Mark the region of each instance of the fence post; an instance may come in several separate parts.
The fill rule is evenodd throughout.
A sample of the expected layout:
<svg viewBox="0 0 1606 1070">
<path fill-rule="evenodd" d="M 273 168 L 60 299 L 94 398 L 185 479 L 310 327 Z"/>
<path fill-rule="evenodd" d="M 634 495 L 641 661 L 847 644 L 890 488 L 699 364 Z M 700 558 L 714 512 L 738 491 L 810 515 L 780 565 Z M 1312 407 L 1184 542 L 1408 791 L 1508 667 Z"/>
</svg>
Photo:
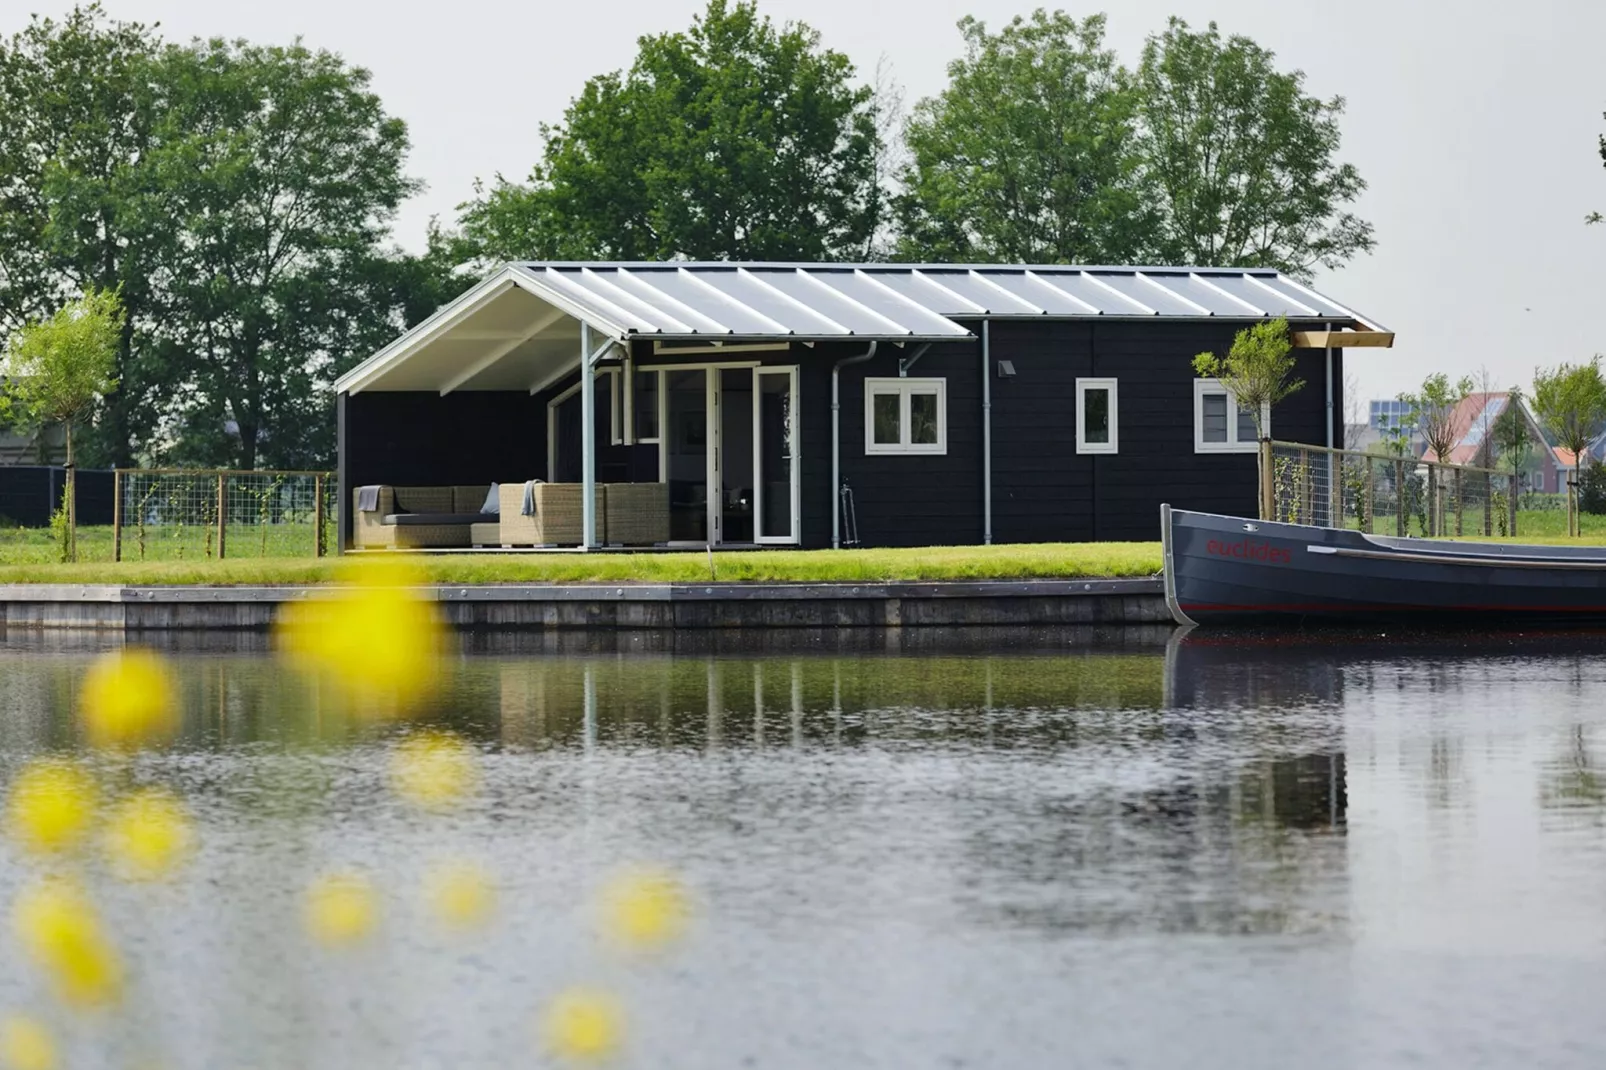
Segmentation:
<svg viewBox="0 0 1606 1070">
<path fill-rule="evenodd" d="M 1463 533 L 1464 514 L 1463 503 L 1463 474 L 1460 468 L 1455 468 L 1453 478 L 1453 491 L 1455 498 L 1455 536 L 1460 537 Z"/>
<path fill-rule="evenodd" d="M 122 469 L 114 469 L 113 534 L 113 562 L 121 562 L 123 514 L 123 502 Z"/>
<path fill-rule="evenodd" d="M 1509 500 L 1508 504 L 1509 516 L 1509 529 L 1511 537 L 1515 538 L 1517 534 L 1518 498 L 1518 478 L 1514 472 L 1509 478 Z"/>
<path fill-rule="evenodd" d="M 324 476 L 320 474 L 315 477 L 314 539 L 315 543 L 315 557 L 322 558 L 325 554 L 324 531 Z"/>
<path fill-rule="evenodd" d="M 1373 532 L 1375 499 L 1375 464 L 1372 458 L 1368 456 L 1365 460 L 1365 511 L 1363 521 L 1363 530 L 1369 534 Z"/>
<path fill-rule="evenodd" d="M 226 474 L 219 472 L 216 478 L 216 488 L 217 544 L 219 561 L 224 558 L 226 552 L 225 545 L 227 521 Z"/>
<path fill-rule="evenodd" d="M 1275 503 L 1272 444 L 1270 438 L 1261 438 L 1260 443 L 1260 520 L 1272 520 L 1275 515 Z"/>
<path fill-rule="evenodd" d="M 1396 459 L 1394 463 L 1395 470 L 1396 526 L 1396 533 L 1398 537 L 1404 537 L 1406 533 L 1404 463 L 1402 459 Z"/>
</svg>

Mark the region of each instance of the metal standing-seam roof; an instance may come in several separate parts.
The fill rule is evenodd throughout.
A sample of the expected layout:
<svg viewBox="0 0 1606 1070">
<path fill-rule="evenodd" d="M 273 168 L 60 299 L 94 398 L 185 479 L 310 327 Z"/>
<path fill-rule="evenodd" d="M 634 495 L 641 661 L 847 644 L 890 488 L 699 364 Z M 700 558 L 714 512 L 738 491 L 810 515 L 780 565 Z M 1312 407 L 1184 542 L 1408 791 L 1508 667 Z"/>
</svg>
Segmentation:
<svg viewBox="0 0 1606 1070">
<path fill-rule="evenodd" d="M 970 318 L 1072 318 L 1283 319 L 1351 323 L 1360 318 L 1342 305 L 1272 270 L 1237 269 L 966 265 L 661 263 L 529 263 L 511 265 L 520 273 L 570 297 L 630 334 L 663 337 L 919 338 L 929 340 L 966 335 L 952 320 Z"/>
<path fill-rule="evenodd" d="M 671 343 L 882 341 L 903 344 L 972 338 L 964 322 L 980 319 L 1033 319 L 1223 321 L 1250 322 L 1280 316 L 1304 328 L 1383 330 L 1344 306 L 1271 269 L 977 265 L 710 263 L 670 262 L 628 263 L 514 262 L 499 269 L 339 379 L 336 391 L 541 389 L 577 364 L 582 322 L 596 344 L 641 338 Z M 1346 344 L 1313 331 L 1296 345 Z"/>
</svg>

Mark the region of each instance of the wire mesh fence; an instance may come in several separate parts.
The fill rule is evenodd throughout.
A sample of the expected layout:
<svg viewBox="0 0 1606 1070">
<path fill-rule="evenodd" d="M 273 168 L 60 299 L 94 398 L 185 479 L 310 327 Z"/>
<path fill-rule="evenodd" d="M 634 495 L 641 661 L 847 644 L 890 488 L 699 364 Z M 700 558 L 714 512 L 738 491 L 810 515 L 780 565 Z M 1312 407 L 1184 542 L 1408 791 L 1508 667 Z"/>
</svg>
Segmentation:
<svg viewBox="0 0 1606 1070">
<path fill-rule="evenodd" d="M 79 480 L 78 561 L 166 561 L 253 557 L 302 558 L 335 553 L 336 543 L 338 488 L 332 474 L 316 471 L 121 469 L 106 473 L 107 499 L 99 509 L 86 511 L 83 481 Z M 0 564 L 45 564 L 63 559 L 64 530 L 51 524 L 0 523 Z M 62 504 L 60 490 L 53 490 L 57 512 Z"/>
<path fill-rule="evenodd" d="M 330 552 L 335 544 L 337 485 L 329 473 L 291 471 L 161 470 L 117 470 L 111 554 L 112 560 L 161 560 L 254 557 L 317 557 Z"/>
<path fill-rule="evenodd" d="M 1521 482 L 1514 473 L 1283 442 L 1263 442 L 1261 456 L 1261 507 L 1264 518 L 1283 522 L 1346 528 L 1384 535 L 1431 537 L 1516 537 Z"/>
</svg>

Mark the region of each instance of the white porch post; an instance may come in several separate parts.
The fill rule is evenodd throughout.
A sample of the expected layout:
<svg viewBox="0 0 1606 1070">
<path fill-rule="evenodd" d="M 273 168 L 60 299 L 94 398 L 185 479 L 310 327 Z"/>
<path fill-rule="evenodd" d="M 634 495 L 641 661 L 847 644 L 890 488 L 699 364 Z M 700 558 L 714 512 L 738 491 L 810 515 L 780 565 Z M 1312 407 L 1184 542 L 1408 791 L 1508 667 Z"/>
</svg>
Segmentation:
<svg viewBox="0 0 1606 1070">
<path fill-rule="evenodd" d="M 595 382 L 589 325 L 582 320 L 580 346 L 581 358 L 582 450 L 582 485 L 583 547 L 589 550 L 597 547 L 596 486 L 596 433 Z"/>
</svg>

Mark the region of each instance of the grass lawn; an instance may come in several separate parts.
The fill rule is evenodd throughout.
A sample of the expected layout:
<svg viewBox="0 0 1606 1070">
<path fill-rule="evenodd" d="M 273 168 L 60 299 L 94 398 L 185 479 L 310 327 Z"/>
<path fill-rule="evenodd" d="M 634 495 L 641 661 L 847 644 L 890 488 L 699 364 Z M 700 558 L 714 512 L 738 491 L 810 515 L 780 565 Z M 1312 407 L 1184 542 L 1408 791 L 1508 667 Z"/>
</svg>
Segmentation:
<svg viewBox="0 0 1606 1070">
<path fill-rule="evenodd" d="M 1160 543 L 1040 544 L 899 549 L 714 552 L 712 576 L 707 553 L 481 554 L 419 555 L 412 558 L 431 581 L 445 585 L 536 582 L 599 583 L 652 582 L 850 582 L 1150 576 L 1161 570 Z M 344 566 L 362 559 L 266 558 L 191 559 L 166 561 L 82 562 L 73 565 L 35 561 L 13 562 L 0 542 L 0 583 L 70 583 L 259 585 L 316 583 L 337 577 Z"/>
<path fill-rule="evenodd" d="M 216 528 L 211 525 L 147 525 L 142 532 L 138 525 L 123 528 L 122 554 L 125 561 L 206 562 L 215 556 Z M 314 558 L 315 548 L 315 526 L 310 523 L 257 524 L 231 523 L 224 535 L 228 558 Z M 58 551 L 48 529 L 38 528 L 0 528 L 0 565 L 41 564 L 58 562 Z M 113 530 L 111 526 L 81 526 L 78 531 L 79 562 L 113 562 Z M 333 545 L 334 525 L 330 522 L 326 536 Z"/>
</svg>

